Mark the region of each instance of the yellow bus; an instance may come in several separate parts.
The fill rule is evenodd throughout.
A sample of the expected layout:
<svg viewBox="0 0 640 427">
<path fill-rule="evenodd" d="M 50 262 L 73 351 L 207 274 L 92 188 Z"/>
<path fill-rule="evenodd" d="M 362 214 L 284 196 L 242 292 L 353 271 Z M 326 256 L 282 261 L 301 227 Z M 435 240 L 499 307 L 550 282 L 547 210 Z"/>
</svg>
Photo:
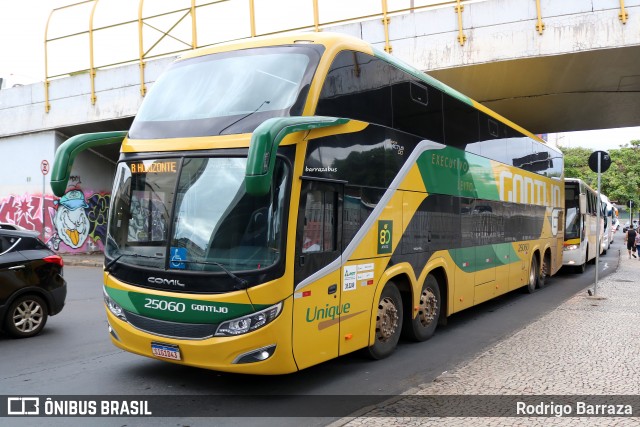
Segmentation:
<svg viewBox="0 0 640 427">
<path fill-rule="evenodd" d="M 113 189 L 104 265 L 104 296 L 111 340 L 117 347 L 140 355 L 215 370 L 259 374 L 288 374 L 361 349 L 377 360 L 392 354 L 400 338 L 425 341 L 450 315 L 517 288 L 533 291 L 562 266 L 564 186 L 562 154 L 535 136 L 465 96 L 412 67 L 358 39 L 330 33 L 305 33 L 242 41 L 193 51 L 181 57 L 155 82 L 128 131 L 75 136 L 59 147 L 54 164 L 52 186 L 56 194 L 63 193 L 76 152 L 100 144 L 122 143 Z"/>
</svg>

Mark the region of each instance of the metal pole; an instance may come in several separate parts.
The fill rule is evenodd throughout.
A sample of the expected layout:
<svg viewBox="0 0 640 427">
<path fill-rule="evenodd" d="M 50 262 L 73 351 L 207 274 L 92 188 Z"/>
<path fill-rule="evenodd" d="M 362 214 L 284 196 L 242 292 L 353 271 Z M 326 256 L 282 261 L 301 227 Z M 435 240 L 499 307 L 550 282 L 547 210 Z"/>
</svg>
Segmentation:
<svg viewBox="0 0 640 427">
<path fill-rule="evenodd" d="M 42 173 L 43 178 L 42 193 L 41 199 L 42 213 L 42 240 L 44 241 L 46 240 L 45 235 L 45 175 L 46 174 Z"/>
<path fill-rule="evenodd" d="M 599 270 L 599 254 L 602 244 L 600 237 L 600 233 L 601 203 L 600 188 L 601 184 L 601 154 L 602 153 L 598 152 L 597 165 L 597 214 L 596 237 L 597 244 L 596 251 L 596 268 L 595 275 L 594 296 L 598 295 L 597 294 L 598 276 Z"/>
</svg>

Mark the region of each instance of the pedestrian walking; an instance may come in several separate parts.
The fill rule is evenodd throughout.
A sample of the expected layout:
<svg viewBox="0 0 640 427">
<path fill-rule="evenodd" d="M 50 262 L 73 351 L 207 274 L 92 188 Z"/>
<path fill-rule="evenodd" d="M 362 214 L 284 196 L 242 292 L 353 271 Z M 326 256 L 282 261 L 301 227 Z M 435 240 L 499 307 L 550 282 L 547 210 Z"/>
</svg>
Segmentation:
<svg viewBox="0 0 640 427">
<path fill-rule="evenodd" d="M 629 257 L 630 259 L 633 255 L 633 258 L 637 258 L 636 253 L 636 238 L 638 234 L 634 228 L 631 227 L 626 231 L 625 236 L 625 240 L 626 240 Z"/>
<path fill-rule="evenodd" d="M 638 227 L 638 228 L 636 231 L 636 236 L 634 242 L 636 250 L 638 254 L 638 258 L 640 261 L 640 227 Z"/>
</svg>

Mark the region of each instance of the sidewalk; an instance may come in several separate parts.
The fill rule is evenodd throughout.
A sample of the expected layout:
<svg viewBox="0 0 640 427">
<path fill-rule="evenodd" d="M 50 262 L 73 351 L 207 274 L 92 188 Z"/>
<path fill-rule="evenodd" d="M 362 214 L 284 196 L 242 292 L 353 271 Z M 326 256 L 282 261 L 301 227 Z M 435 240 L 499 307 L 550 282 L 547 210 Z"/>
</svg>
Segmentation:
<svg viewBox="0 0 640 427">
<path fill-rule="evenodd" d="M 74 266 L 97 267 L 102 267 L 104 262 L 104 256 L 103 252 L 93 252 L 95 253 L 83 254 L 59 254 L 63 259 L 65 266 Z"/>
<path fill-rule="evenodd" d="M 331 427 L 344 426 L 407 426 L 442 425 L 448 426 L 567 425 L 640 425 L 639 418 L 624 417 L 570 418 L 542 417 L 428 418 L 420 417 L 419 396 L 468 395 L 542 396 L 565 395 L 622 395 L 631 396 L 640 394 L 640 260 L 628 258 L 627 251 L 623 247 L 617 271 L 598 281 L 597 296 L 588 296 L 587 292 L 580 292 L 551 312 L 482 353 L 465 365 L 444 373 L 434 380 L 385 403 L 366 409 L 355 418 L 345 418 L 333 423 Z M 634 406 L 635 414 L 640 409 Z"/>
</svg>

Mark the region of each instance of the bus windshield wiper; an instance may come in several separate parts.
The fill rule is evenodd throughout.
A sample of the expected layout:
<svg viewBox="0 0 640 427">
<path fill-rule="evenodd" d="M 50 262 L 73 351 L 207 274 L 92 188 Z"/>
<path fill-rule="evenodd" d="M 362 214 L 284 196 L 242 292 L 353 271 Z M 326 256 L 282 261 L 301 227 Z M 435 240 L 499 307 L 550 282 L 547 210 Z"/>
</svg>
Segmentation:
<svg viewBox="0 0 640 427">
<path fill-rule="evenodd" d="M 192 264 L 213 265 L 219 267 L 223 271 L 231 278 L 236 282 L 237 286 L 234 287 L 234 289 L 239 290 L 246 289 L 248 285 L 248 281 L 239 277 L 226 268 L 224 265 L 215 261 L 194 261 L 180 260 L 179 262 L 188 264 Z"/>
<path fill-rule="evenodd" d="M 105 267 L 105 271 L 110 272 L 110 268 L 122 257 L 125 256 L 129 256 L 135 258 L 157 259 L 161 259 L 164 257 L 158 256 L 144 255 L 132 252 L 122 252 L 113 259 L 106 264 Z"/>
<path fill-rule="evenodd" d="M 253 111 L 243 116 L 229 124 L 219 131 L 219 134 L 222 135 L 222 132 L 226 130 L 230 127 L 252 115 L 259 111 L 265 104 L 270 104 L 270 100 L 265 100 Z"/>
</svg>

